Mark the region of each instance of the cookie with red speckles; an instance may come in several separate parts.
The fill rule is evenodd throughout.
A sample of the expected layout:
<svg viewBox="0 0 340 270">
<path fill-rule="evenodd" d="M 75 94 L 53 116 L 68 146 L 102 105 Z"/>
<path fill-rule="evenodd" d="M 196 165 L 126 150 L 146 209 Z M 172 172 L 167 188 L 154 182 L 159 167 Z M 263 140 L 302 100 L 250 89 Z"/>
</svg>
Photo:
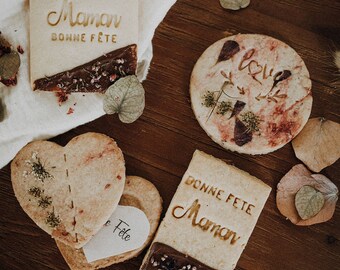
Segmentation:
<svg viewBox="0 0 340 270">
<path fill-rule="evenodd" d="M 188 168 L 184 174 L 175 194 L 161 223 L 151 246 L 139 270 L 183 270 L 231 270 L 235 268 L 240 257 L 247 244 L 250 237 L 270 193 L 272 189 L 259 179 L 206 153 L 196 150 L 193 156 Z M 257 267 L 248 266 L 252 269 Z"/>
<path fill-rule="evenodd" d="M 72 270 L 80 269 L 85 270 L 89 270 L 102 268 L 128 260 L 139 255 L 145 247 L 149 244 L 153 237 L 158 226 L 162 210 L 162 199 L 156 187 L 152 183 L 147 180 L 137 176 L 127 176 L 126 183 L 123 194 L 119 203 L 119 205 L 136 207 L 144 212 L 150 224 L 150 231 L 147 239 L 141 247 L 131 251 L 126 252 L 122 254 L 102 259 L 89 263 L 86 258 L 83 249 L 76 249 L 66 245 L 56 240 L 59 249 L 67 263 Z"/>
<path fill-rule="evenodd" d="M 11 178 L 14 192 L 22 208 L 36 224 L 55 239 L 75 248 L 79 248 L 85 245 L 102 227 L 116 208 L 123 192 L 125 181 L 125 164 L 122 152 L 113 139 L 102 134 L 94 133 L 87 133 L 74 138 L 64 147 L 50 141 L 36 141 L 29 144 L 20 151 L 11 163 Z"/>
<path fill-rule="evenodd" d="M 266 154 L 282 147 L 289 142 L 300 132 L 310 116 L 312 105 L 311 82 L 305 63 L 295 50 L 283 42 L 268 36 L 251 34 L 240 34 L 222 39 L 210 46 L 201 56 L 194 67 L 191 78 L 190 89 L 192 107 L 196 117 L 201 126 L 214 141 L 229 150 L 249 154 Z"/>
</svg>

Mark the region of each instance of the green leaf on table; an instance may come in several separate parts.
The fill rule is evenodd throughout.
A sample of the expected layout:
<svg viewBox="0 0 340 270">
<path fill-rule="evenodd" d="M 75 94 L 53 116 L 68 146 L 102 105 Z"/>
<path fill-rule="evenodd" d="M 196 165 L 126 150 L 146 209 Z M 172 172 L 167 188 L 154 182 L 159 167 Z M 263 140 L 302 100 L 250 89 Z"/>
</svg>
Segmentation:
<svg viewBox="0 0 340 270">
<path fill-rule="evenodd" d="M 6 53 L 9 53 L 11 50 L 11 45 L 7 40 L 2 37 L 1 32 L 0 33 L 0 56 Z"/>
<path fill-rule="evenodd" d="M 302 186 L 295 196 L 295 206 L 299 215 L 301 219 L 306 220 L 314 216 L 319 213 L 323 206 L 325 202 L 325 200 L 324 195 L 313 187 L 312 186 L 304 185 L 306 186 Z"/>
<path fill-rule="evenodd" d="M 120 120 L 124 123 L 131 123 L 135 121 L 142 115 L 145 105 L 145 92 L 143 86 L 135 75 L 131 75 L 120 79 L 111 86 L 108 89 L 105 94 L 104 105 L 104 111 L 108 114 L 113 114 L 117 113 Z"/>
<path fill-rule="evenodd" d="M 8 80 L 13 79 L 16 75 L 19 69 L 20 65 L 20 57 L 18 53 L 14 51 L 11 52 L 7 54 L 5 54 L 0 57 L 0 80 Z"/>
</svg>

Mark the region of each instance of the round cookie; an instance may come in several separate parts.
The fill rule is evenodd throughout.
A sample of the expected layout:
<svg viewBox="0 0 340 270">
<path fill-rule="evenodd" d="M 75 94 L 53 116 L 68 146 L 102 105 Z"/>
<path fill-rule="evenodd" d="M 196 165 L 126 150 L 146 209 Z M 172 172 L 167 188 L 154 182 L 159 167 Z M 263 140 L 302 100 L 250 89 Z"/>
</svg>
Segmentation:
<svg viewBox="0 0 340 270">
<path fill-rule="evenodd" d="M 310 115 L 312 105 L 311 84 L 308 71 L 301 57 L 290 47 L 286 44 L 269 36 L 250 34 L 241 34 L 225 38 L 216 42 L 207 49 L 198 60 L 191 75 L 190 92 L 193 111 L 200 125 L 214 141 L 229 150 L 249 154 L 265 154 L 281 148 L 295 137 L 302 129 Z"/>
<path fill-rule="evenodd" d="M 143 246 L 138 249 L 114 256 L 88 263 L 82 249 L 75 249 L 59 241 L 56 241 L 58 247 L 67 263 L 72 270 L 76 270 L 80 269 L 85 270 L 89 270 L 102 268 L 128 260 L 139 255 L 145 247 L 149 244 L 153 237 L 158 226 L 162 209 L 162 199 L 156 187 L 150 182 L 140 177 L 134 176 L 127 176 L 126 183 L 123 194 L 119 203 L 119 205 L 132 206 L 140 209 L 145 213 L 150 223 L 150 231 L 147 239 Z"/>
</svg>

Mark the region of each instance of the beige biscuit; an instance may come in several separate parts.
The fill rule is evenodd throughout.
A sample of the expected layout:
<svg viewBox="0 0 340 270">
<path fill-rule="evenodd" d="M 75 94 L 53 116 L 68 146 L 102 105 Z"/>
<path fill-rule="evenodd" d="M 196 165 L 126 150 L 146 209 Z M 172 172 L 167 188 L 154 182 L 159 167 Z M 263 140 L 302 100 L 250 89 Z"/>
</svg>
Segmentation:
<svg viewBox="0 0 340 270">
<path fill-rule="evenodd" d="M 311 84 L 309 73 L 303 60 L 293 49 L 286 44 L 276 39 L 264 35 L 240 34 L 225 38 L 216 42 L 207 49 L 198 60 L 193 70 L 190 85 L 190 89 L 192 108 L 199 123 L 209 136 L 217 143 L 229 150 L 249 154 L 265 154 L 281 148 L 298 134 L 306 123 L 310 115 L 312 105 Z"/>
<path fill-rule="evenodd" d="M 143 245 L 143 246 L 137 249 L 117 256 L 113 256 L 105 259 L 98 260 L 91 263 L 87 263 L 84 253 L 82 249 L 77 250 L 58 241 L 56 241 L 59 249 L 67 263 L 72 270 L 95 269 L 103 268 L 113 264 L 119 263 L 138 256 L 143 249 L 150 243 L 158 226 L 159 221 L 162 210 L 162 200 L 156 187 L 148 181 L 140 177 L 134 176 L 128 176 L 126 182 L 125 188 L 119 204 L 126 206 L 132 206 L 140 209 L 145 213 L 150 223 L 150 232 L 147 240 Z"/>
<path fill-rule="evenodd" d="M 199 151 L 196 151 L 171 202 L 165 217 L 161 223 L 148 254 L 145 258 L 141 270 L 160 269 L 167 264 L 174 266 L 174 269 L 186 269 L 187 265 L 198 270 L 208 269 L 229 270 L 234 268 L 255 226 L 271 190 L 265 183 L 245 172 L 218 159 Z"/>
<path fill-rule="evenodd" d="M 11 175 L 14 192 L 21 206 L 37 225 L 56 239 L 68 245 L 79 248 L 86 244 L 100 229 L 110 216 L 117 206 L 123 191 L 125 180 L 125 164 L 123 154 L 114 140 L 102 134 L 94 133 L 87 133 L 73 138 L 64 148 L 50 141 L 37 141 L 29 144 L 22 149 L 11 163 Z"/>
<path fill-rule="evenodd" d="M 34 0 L 30 0 L 30 74 L 32 87 L 36 80 L 66 71 L 82 65 L 108 53 L 132 44 L 137 44 L 138 40 L 138 6 L 135 0 L 127 0 L 123 1 L 115 0 L 52 0 L 46 1 Z"/>
</svg>

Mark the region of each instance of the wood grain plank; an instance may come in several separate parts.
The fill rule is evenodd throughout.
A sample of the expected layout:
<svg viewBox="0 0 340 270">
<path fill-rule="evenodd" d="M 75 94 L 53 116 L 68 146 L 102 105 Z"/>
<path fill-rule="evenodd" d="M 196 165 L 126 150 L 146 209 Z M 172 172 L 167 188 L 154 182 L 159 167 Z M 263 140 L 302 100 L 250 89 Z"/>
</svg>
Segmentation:
<svg viewBox="0 0 340 270">
<path fill-rule="evenodd" d="M 233 164 L 263 180 L 273 189 L 246 248 L 243 253 L 236 268 L 238 270 L 244 269 L 331 270 L 340 269 L 340 207 L 338 202 L 333 218 L 326 223 L 305 227 L 299 227 L 292 224 L 279 213 L 275 200 L 277 184 L 284 174 L 288 172 L 292 166 L 299 163 L 290 144 L 270 154 L 259 156 L 252 156 L 235 153 L 225 150 L 211 140 L 199 125 L 191 108 L 189 90 L 191 71 L 198 58 L 209 45 L 226 36 L 239 33 L 257 33 L 269 35 L 284 41 L 293 47 L 304 59 L 309 69 L 313 84 L 313 105 L 311 117 L 323 116 L 339 123 L 340 106 L 339 77 L 336 69 L 332 62 L 332 54 L 336 47 L 340 47 L 339 22 L 340 1 L 332 0 L 280 0 L 276 1 L 262 0 L 252 0 L 249 8 L 236 12 L 224 10 L 217 1 L 191 0 L 179 0 L 174 6 L 156 32 L 154 39 L 154 56 L 148 78 L 143 84 L 146 90 L 146 108 L 142 117 L 136 122 L 130 125 L 121 124 L 116 116 L 106 116 L 51 139 L 63 146 L 75 136 L 89 131 L 103 133 L 113 137 L 124 152 L 128 175 L 139 175 L 153 182 L 159 190 L 163 200 L 163 217 L 195 150 L 199 149 Z M 22 210 L 13 193 L 10 178 L 10 167 L 6 166 L 0 172 L 0 269 L 8 270 L 17 269 L 68 269 L 53 240 L 35 225 Z M 138 269 L 146 251 L 139 256 L 124 263 L 110 266 L 106 269 L 125 270 Z M 321 171 L 340 187 L 340 161 Z"/>
</svg>

